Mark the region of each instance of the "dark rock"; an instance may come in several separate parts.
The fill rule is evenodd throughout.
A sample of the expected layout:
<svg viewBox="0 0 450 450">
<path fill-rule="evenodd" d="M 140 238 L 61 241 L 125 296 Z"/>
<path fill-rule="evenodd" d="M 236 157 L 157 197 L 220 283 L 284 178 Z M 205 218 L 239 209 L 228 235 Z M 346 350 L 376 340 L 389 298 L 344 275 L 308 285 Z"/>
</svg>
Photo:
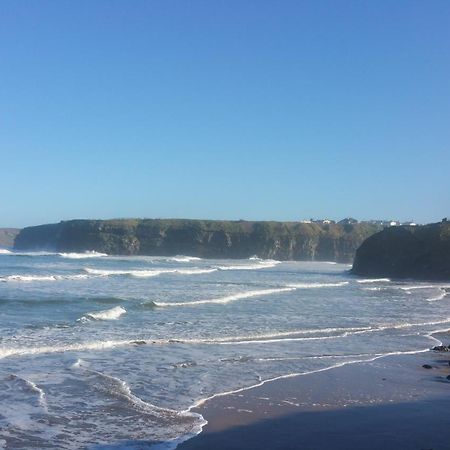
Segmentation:
<svg viewBox="0 0 450 450">
<path fill-rule="evenodd" d="M 132 344 L 139 345 L 143 345 L 147 343 L 145 340 L 134 340 L 136 341 L 131 341 Z"/>
<path fill-rule="evenodd" d="M 431 349 L 434 351 L 443 352 L 447 352 L 449 351 L 449 347 L 442 345 L 438 346 L 436 346 Z"/>
<path fill-rule="evenodd" d="M 448 380 L 450 380 L 450 375 L 449 375 L 445 378 Z"/>
<path fill-rule="evenodd" d="M 339 224 L 284 222 L 217 221 L 172 219 L 165 220 L 153 219 L 126 219 L 120 220 L 74 220 L 51 224 L 25 228 L 17 235 L 13 247 L 18 250 L 50 250 L 60 252 L 80 252 L 91 250 L 108 254 L 170 256 L 181 254 L 206 258 L 248 258 L 252 256 L 282 260 L 316 260 L 346 262 L 351 262 L 359 245 L 368 237 L 381 229 L 381 225 L 365 223 Z"/>
<path fill-rule="evenodd" d="M 424 368 L 427 369 L 432 369 L 432 366 L 428 364 L 425 364 L 421 366 Z"/>
<path fill-rule="evenodd" d="M 367 238 L 357 250 L 352 270 L 353 274 L 370 277 L 408 278 L 426 280 L 450 280 L 450 222 L 442 222 L 421 226 L 396 226 L 385 229 Z"/>
</svg>

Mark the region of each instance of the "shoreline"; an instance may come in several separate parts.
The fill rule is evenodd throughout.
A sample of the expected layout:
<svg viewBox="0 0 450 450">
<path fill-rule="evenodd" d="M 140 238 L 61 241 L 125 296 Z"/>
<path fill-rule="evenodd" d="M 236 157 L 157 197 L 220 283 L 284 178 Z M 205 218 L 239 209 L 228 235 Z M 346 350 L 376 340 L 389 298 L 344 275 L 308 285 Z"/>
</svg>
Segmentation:
<svg viewBox="0 0 450 450">
<path fill-rule="evenodd" d="M 384 450 L 397 449 L 437 450 L 449 447 L 448 439 L 437 431 L 448 428 L 444 412 L 450 408 L 450 383 L 446 378 L 450 373 L 450 352 L 436 352 L 428 349 L 375 355 L 369 360 L 348 362 L 306 373 L 290 374 L 263 381 L 256 385 L 214 395 L 195 404 L 187 411 L 200 414 L 206 422 L 201 431 L 193 437 L 177 440 L 176 450 L 244 450 L 264 448 L 268 450 L 300 449 L 377 449 L 381 446 Z M 362 435 L 354 432 L 355 428 L 365 430 Z M 432 334 L 443 334 L 448 330 L 439 330 Z M 377 427 L 368 426 L 371 422 L 378 423 Z M 427 363 L 432 369 L 423 368 Z M 428 337 L 440 343 L 435 337 Z"/>
</svg>

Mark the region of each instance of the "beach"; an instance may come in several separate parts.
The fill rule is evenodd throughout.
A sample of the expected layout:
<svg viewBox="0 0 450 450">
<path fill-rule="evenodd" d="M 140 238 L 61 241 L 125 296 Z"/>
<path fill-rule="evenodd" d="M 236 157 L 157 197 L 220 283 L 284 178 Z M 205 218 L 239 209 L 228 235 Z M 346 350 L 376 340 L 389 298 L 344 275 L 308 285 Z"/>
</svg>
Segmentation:
<svg viewBox="0 0 450 450">
<path fill-rule="evenodd" d="M 445 437 L 444 414 L 435 422 L 435 407 L 417 411 L 418 420 L 409 418 L 395 425 L 402 404 L 409 415 L 411 407 L 445 399 L 449 386 L 446 377 L 450 372 L 445 355 L 429 353 L 430 347 L 450 341 L 444 330 L 450 329 L 450 308 L 447 284 L 354 277 L 343 264 L 252 259 L 238 260 L 209 260 L 180 255 L 172 257 L 116 256 L 95 252 L 25 252 L 5 251 L 0 257 L 1 368 L 0 373 L 0 444 L 9 449 L 50 448 L 59 450 L 129 448 L 174 449 L 177 444 L 182 448 L 307 448 L 381 448 L 377 437 L 365 437 L 384 429 L 393 434 L 386 439 L 398 448 L 396 433 L 422 443 L 419 449 L 440 448 L 433 440 Z M 422 365 L 427 363 L 439 368 L 425 370 Z M 412 430 L 402 430 L 407 422 Z M 366 418 L 379 411 L 379 417 Z"/>
<path fill-rule="evenodd" d="M 441 450 L 450 448 L 450 437 L 448 413 L 450 406 L 450 383 L 446 377 L 450 374 L 449 353 L 432 351 L 408 355 L 395 355 L 381 358 L 371 362 L 349 364 L 318 373 L 276 380 L 255 388 L 214 398 L 195 410 L 203 415 L 208 422 L 202 433 L 178 446 L 178 450 L 248 450 L 252 449 L 287 450 L 362 449 L 366 450 L 391 449 Z M 425 364 L 431 365 L 431 369 L 423 368 Z"/>
</svg>

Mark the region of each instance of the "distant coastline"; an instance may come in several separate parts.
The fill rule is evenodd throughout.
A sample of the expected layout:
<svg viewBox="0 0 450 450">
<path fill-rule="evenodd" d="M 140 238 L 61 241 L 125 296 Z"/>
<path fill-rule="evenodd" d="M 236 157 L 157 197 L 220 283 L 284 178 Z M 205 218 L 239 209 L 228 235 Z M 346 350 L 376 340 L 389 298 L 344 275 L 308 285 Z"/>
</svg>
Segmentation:
<svg viewBox="0 0 450 450">
<path fill-rule="evenodd" d="M 287 222 L 186 220 L 182 219 L 120 219 L 116 220 L 74 220 L 25 228 L 20 231 L 15 239 L 14 248 L 18 250 L 48 250 L 69 252 L 94 251 L 110 254 L 127 255 L 173 256 L 178 254 L 206 258 L 246 258 L 254 256 L 282 260 L 304 260 L 331 261 L 351 263 L 357 249 L 365 239 L 384 228 L 381 224 L 368 222 L 354 223 L 348 220 L 337 223 L 328 220 L 320 221 Z"/>
</svg>

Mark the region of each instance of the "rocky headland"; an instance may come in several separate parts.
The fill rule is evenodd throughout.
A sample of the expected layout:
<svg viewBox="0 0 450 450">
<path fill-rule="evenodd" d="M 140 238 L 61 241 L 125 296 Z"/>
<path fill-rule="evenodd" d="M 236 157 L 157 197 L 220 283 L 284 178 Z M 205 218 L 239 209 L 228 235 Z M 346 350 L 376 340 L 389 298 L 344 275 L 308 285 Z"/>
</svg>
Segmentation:
<svg viewBox="0 0 450 450">
<path fill-rule="evenodd" d="M 439 223 L 420 226 L 404 226 L 387 228 L 367 238 L 357 250 L 352 270 L 355 275 L 371 277 L 407 278 L 421 280 L 450 281 L 450 223 L 445 219 Z"/>
<path fill-rule="evenodd" d="M 0 228 L 0 247 L 13 247 L 14 243 L 14 241 L 16 237 L 20 231 L 20 229 L 16 228 Z"/>
<path fill-rule="evenodd" d="M 356 250 L 365 239 L 381 229 L 380 225 L 368 223 L 320 223 L 282 222 L 226 221 L 168 219 L 119 219 L 117 220 L 73 220 L 57 223 L 24 228 L 16 237 L 14 246 L 15 250 L 48 250 L 64 252 L 81 252 L 90 250 L 117 255 L 138 255 L 171 256 L 178 254 L 207 258 L 247 258 L 253 256 L 283 260 L 309 260 L 347 262 L 352 262 Z"/>
</svg>

